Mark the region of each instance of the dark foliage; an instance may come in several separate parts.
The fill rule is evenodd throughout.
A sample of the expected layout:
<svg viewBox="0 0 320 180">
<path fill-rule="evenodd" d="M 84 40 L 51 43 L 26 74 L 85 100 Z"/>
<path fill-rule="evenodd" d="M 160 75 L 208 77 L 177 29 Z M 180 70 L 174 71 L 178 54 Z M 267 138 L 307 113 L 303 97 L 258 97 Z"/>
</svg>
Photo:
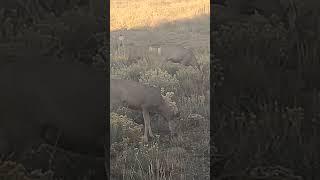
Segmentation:
<svg viewBox="0 0 320 180">
<path fill-rule="evenodd" d="M 264 3 L 256 1 L 240 1 L 248 5 L 236 4 L 232 1 L 230 7 L 238 9 L 235 13 L 239 13 L 238 19 L 234 18 L 213 22 L 212 27 L 214 39 L 212 43 L 215 58 L 220 60 L 221 68 L 213 65 L 214 89 L 213 106 L 216 110 L 212 114 L 213 119 L 212 124 L 214 131 L 214 141 L 220 152 L 227 152 L 235 148 L 238 152 L 230 163 L 224 169 L 234 172 L 241 171 L 247 168 L 251 168 L 259 166 L 272 166 L 279 165 L 293 169 L 294 173 L 302 176 L 306 179 L 320 179 L 319 169 L 320 155 L 318 139 L 319 135 L 319 86 L 320 65 L 319 56 L 319 16 L 316 12 L 320 9 L 319 3 L 311 0 L 307 1 L 281 1 L 280 12 L 274 5 L 280 2 L 276 0 Z M 243 16 L 242 10 L 251 6 L 256 7 L 259 13 L 252 16 Z M 252 21 L 258 16 L 263 17 L 265 21 Z M 221 83 L 220 87 L 215 85 Z"/>
<path fill-rule="evenodd" d="M 105 25 L 106 21 L 104 5 L 104 1 L 92 0 L 94 1 L 82 0 L 29 0 L 25 1 L 15 0 L 2 0 L 0 4 L 0 66 L 13 62 L 28 62 L 47 61 L 59 63 L 68 63 L 73 62 L 78 63 L 82 63 L 99 68 L 105 68 L 105 57 L 107 53 L 105 43 Z M 27 157 L 22 163 L 26 166 L 27 172 L 24 169 L 15 171 L 10 170 L 6 171 L 1 170 L 1 178 L 10 179 L 8 173 L 19 174 L 24 173 L 20 179 L 34 180 L 47 178 L 40 176 L 30 176 L 30 171 L 37 169 L 52 170 L 55 176 L 67 179 L 100 179 L 105 176 L 105 172 L 103 160 L 98 160 L 80 155 L 74 155 L 52 147 Z M 91 172 L 90 168 L 97 170 L 96 172 Z M 46 179 L 52 179 L 51 176 Z M 6 163 L 3 167 L 7 167 Z M 56 156 L 52 157 L 53 153 Z"/>
</svg>

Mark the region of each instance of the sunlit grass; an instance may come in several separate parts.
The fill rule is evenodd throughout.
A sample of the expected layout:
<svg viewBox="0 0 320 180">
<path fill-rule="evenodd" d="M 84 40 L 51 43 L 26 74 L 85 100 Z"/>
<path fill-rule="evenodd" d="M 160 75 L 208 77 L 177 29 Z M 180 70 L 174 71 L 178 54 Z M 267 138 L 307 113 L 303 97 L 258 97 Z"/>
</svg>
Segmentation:
<svg viewBox="0 0 320 180">
<path fill-rule="evenodd" d="M 178 19 L 193 18 L 193 17 L 210 13 L 210 0 L 161 0 L 157 1 L 149 0 L 110 0 L 111 10 L 111 26 L 110 24 L 111 31 L 121 29 L 128 29 L 140 27 L 154 27 L 160 23 L 173 21 Z"/>
</svg>

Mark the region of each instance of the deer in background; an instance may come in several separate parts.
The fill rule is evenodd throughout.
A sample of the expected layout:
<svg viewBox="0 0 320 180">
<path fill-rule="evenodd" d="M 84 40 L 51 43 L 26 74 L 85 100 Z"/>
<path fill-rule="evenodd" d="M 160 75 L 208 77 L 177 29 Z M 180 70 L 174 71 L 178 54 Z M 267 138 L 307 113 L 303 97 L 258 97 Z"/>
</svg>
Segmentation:
<svg viewBox="0 0 320 180">
<path fill-rule="evenodd" d="M 159 88 L 151 87 L 146 86 L 138 82 L 128 80 L 112 79 L 110 82 L 110 89 L 111 108 L 117 105 L 121 105 L 133 110 L 137 110 L 142 112 L 144 120 L 144 133 L 143 138 L 144 142 L 148 142 L 148 132 L 150 137 L 153 137 L 153 135 L 150 124 L 150 112 L 159 113 L 165 120 L 169 122 L 169 128 L 171 132 L 171 135 L 175 134 L 175 123 L 173 123 L 174 118 L 180 114 L 175 112 L 163 98 Z"/>
<path fill-rule="evenodd" d="M 147 51 L 147 47 L 142 45 L 137 45 L 133 43 L 131 43 L 127 45 L 127 61 L 128 65 L 130 65 L 136 63 L 141 60 L 148 57 Z"/>
<path fill-rule="evenodd" d="M 164 61 L 170 61 L 174 63 L 179 63 L 186 66 L 194 66 L 199 67 L 197 60 L 193 52 L 189 49 L 185 48 L 181 46 L 175 45 L 160 45 L 154 44 L 150 46 L 149 47 L 149 52 L 151 52 L 155 53 L 163 58 Z"/>
<path fill-rule="evenodd" d="M 128 64 L 130 65 L 134 63 L 136 63 L 144 58 L 148 59 L 151 54 L 153 54 L 159 57 L 160 57 L 163 62 L 168 62 L 168 61 L 181 64 L 185 66 L 191 66 L 198 67 L 199 69 L 199 65 L 195 56 L 192 50 L 176 45 L 158 45 L 154 44 L 150 46 L 137 45 L 133 43 L 129 43 L 127 47 Z"/>
</svg>

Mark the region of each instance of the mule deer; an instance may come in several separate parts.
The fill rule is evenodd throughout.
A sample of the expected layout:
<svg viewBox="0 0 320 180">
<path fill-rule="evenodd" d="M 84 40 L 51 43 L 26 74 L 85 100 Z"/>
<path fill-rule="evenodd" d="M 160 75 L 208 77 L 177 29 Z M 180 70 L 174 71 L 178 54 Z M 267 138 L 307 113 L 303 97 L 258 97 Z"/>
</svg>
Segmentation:
<svg viewBox="0 0 320 180">
<path fill-rule="evenodd" d="M 57 129 L 60 133 L 60 138 L 63 142 L 62 147 L 71 147 L 73 151 L 77 151 L 81 153 L 97 153 L 102 156 L 104 155 L 103 141 L 104 141 L 106 122 L 105 110 L 106 100 L 105 72 L 95 70 L 83 65 L 77 64 L 55 64 L 42 62 L 40 63 L 12 63 L 0 67 L 0 153 L 5 154 L 17 150 L 19 154 L 33 145 L 38 145 L 46 140 L 43 136 L 48 127 Z"/>
<path fill-rule="evenodd" d="M 144 133 L 143 140 L 148 143 L 148 132 L 151 138 L 153 135 L 150 124 L 150 112 L 154 112 L 158 113 L 164 117 L 169 123 L 169 127 L 172 134 L 174 134 L 175 129 L 174 124 L 172 121 L 174 117 L 178 115 L 178 113 L 175 113 L 165 101 L 162 96 L 159 88 L 151 87 L 146 86 L 138 82 L 128 80 L 112 79 L 110 84 L 111 88 L 110 95 L 111 102 L 111 107 L 114 107 L 116 105 L 122 105 L 131 109 L 134 110 L 142 111 L 144 120 Z"/>
<path fill-rule="evenodd" d="M 155 53 L 163 58 L 163 60 L 168 61 L 170 61 L 174 63 L 179 63 L 186 66 L 194 66 L 198 67 L 198 64 L 193 52 L 189 49 L 187 49 L 181 46 L 169 45 L 158 45 L 154 44 L 149 47 L 149 51 Z"/>
<path fill-rule="evenodd" d="M 129 65 L 134 64 L 132 63 L 137 63 L 138 61 L 143 59 L 143 58 L 147 57 L 147 48 L 144 46 L 139 45 L 135 45 L 132 43 L 128 45 L 127 50 L 127 54 L 128 58 L 127 61 Z"/>
</svg>

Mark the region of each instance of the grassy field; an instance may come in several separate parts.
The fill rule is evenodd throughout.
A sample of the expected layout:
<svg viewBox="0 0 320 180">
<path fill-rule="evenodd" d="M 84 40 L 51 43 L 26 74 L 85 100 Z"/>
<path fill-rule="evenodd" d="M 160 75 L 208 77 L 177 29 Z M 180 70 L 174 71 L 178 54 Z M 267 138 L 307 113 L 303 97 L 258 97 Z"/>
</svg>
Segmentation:
<svg viewBox="0 0 320 180">
<path fill-rule="evenodd" d="M 110 0 L 111 12 L 111 22 L 110 26 L 112 31 L 120 29 L 128 29 L 138 27 L 154 27 L 166 21 L 168 22 L 185 18 L 194 18 L 192 17 L 205 14 L 209 14 L 210 8 L 210 0 L 162 0 L 158 1 L 148 0 L 138 0 L 134 1 L 124 0 Z"/>
<path fill-rule="evenodd" d="M 111 78 L 128 79 L 156 86 L 162 89 L 163 96 L 176 105 L 181 115 L 176 121 L 178 125 L 178 137 L 169 140 L 168 133 L 168 125 L 158 115 L 152 116 L 151 125 L 157 137 L 148 143 L 142 143 L 143 127 L 143 118 L 141 113 L 120 107 L 111 114 L 111 179 L 136 180 L 142 180 L 209 179 L 209 104 L 208 100 L 209 80 L 209 36 L 210 32 L 209 25 L 209 1 L 205 0 L 187 1 L 174 0 L 170 1 L 111 1 Z M 149 55 L 147 51 L 149 43 L 157 43 L 181 45 L 193 51 L 200 65 L 200 69 L 172 63 L 161 63 L 158 57 Z M 145 58 L 133 64 L 128 63 L 128 49 L 133 46 L 139 47 L 142 52 L 147 52 Z M 119 35 L 124 36 L 123 45 L 120 45 Z"/>
</svg>

